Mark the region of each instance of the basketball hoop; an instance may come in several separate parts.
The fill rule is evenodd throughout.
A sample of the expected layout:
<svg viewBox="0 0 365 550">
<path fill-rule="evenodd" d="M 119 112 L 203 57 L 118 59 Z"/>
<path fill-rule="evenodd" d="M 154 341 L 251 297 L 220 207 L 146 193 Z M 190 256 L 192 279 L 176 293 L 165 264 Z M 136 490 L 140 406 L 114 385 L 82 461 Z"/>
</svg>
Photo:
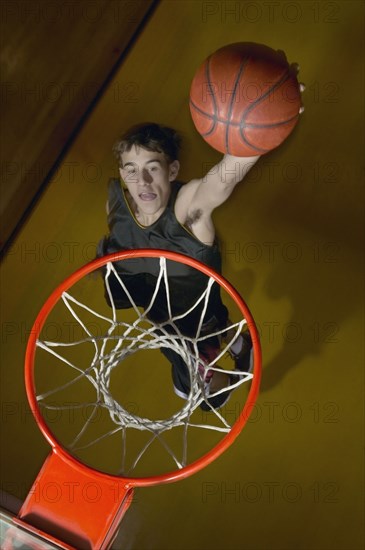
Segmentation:
<svg viewBox="0 0 365 550">
<path fill-rule="evenodd" d="M 261 356 L 258 333 L 249 309 L 238 293 L 226 279 L 195 259 L 170 251 L 149 249 L 122 251 L 94 260 L 71 275 L 51 294 L 38 314 L 29 338 L 25 361 L 25 377 L 28 400 L 37 423 L 52 449 L 23 506 L 16 522 L 26 528 L 38 532 L 63 548 L 108 549 L 115 538 L 121 519 L 131 502 L 134 488 L 176 481 L 197 472 L 212 462 L 230 446 L 242 430 L 252 410 L 258 393 L 261 371 Z M 190 392 L 185 397 L 182 408 L 163 418 L 152 419 L 131 409 L 113 393 L 113 387 L 127 386 L 126 381 L 115 383 L 114 378 L 122 365 L 142 351 L 167 349 L 179 356 L 189 370 Z M 204 378 L 207 372 L 228 372 L 217 364 L 224 362 L 230 347 L 242 330 L 249 330 L 253 345 L 253 370 L 235 373 L 229 386 L 212 394 Z M 130 294 L 116 266 L 142 258 L 153 258 L 160 267 L 150 303 L 142 309 Z M 177 262 L 206 276 L 206 288 L 187 311 L 176 311 L 170 297 L 169 276 Z M 229 310 L 235 305 L 234 320 L 231 325 L 208 332 L 204 329 L 205 315 L 211 293 L 218 286 L 224 294 Z M 85 459 L 83 453 L 118 437 L 122 467 L 117 473 L 98 466 Z M 224 411 L 216 410 L 211 404 L 212 397 L 233 390 L 241 393 L 242 409 L 233 423 L 228 422 Z M 147 475 L 133 474 L 153 446 L 164 453 L 167 473 L 154 472 Z M 211 337 L 223 342 L 219 353 L 201 369 L 200 346 Z M 69 418 L 82 408 L 80 402 L 64 399 L 67 392 L 85 396 L 88 411 L 82 426 L 77 419 L 71 441 L 69 433 L 74 427 Z M 214 447 L 200 456 L 195 456 L 194 434 L 202 430 L 207 434 L 213 434 Z M 130 299 L 129 309 L 117 309 L 110 284 L 111 276 Z M 157 323 L 150 317 L 158 292 L 163 292 L 166 299 L 166 317 Z M 192 335 L 187 336 L 182 332 L 180 323 L 195 311 L 199 311 L 198 321 Z M 63 423 L 45 417 L 51 413 L 62 417 L 66 410 L 68 417 L 67 427 L 58 427 Z M 109 304 L 95 292 L 95 286 L 102 282 Z M 92 304 L 85 305 L 85 290 L 80 281 L 89 289 Z M 105 278 L 91 278 L 91 274 L 102 270 Z M 127 465 L 130 439 L 132 443 L 132 458 Z M 40 381 L 35 371 L 37 365 L 44 378 Z M 94 428 L 94 422 L 99 413 L 104 416 Z M 200 407 L 203 403 L 209 411 L 203 414 Z M 171 434 L 174 429 L 180 434 L 175 439 Z M 175 441 L 182 445 L 176 450 Z"/>
</svg>

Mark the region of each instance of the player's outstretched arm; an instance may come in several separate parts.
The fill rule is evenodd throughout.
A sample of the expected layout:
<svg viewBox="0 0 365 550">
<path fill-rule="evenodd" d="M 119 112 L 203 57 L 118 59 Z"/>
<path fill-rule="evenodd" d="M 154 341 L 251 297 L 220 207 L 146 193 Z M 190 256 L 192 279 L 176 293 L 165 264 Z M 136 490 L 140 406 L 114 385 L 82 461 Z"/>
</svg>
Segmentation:
<svg viewBox="0 0 365 550">
<path fill-rule="evenodd" d="M 248 172 L 252 168 L 259 158 L 259 156 L 241 157 L 225 154 L 220 162 L 211 169 L 202 180 L 210 180 L 210 185 L 214 185 L 233 186 L 233 187 L 243 180 Z M 217 182 L 215 180 L 217 176 Z"/>
<path fill-rule="evenodd" d="M 238 157 L 226 154 L 219 163 L 212 167 L 203 178 L 189 182 L 194 188 L 194 193 L 192 197 L 192 202 L 195 208 L 202 208 L 206 213 L 211 212 L 226 201 L 231 194 L 237 184 L 244 180 L 245 176 L 258 160 L 260 156 L 250 157 Z"/>
</svg>

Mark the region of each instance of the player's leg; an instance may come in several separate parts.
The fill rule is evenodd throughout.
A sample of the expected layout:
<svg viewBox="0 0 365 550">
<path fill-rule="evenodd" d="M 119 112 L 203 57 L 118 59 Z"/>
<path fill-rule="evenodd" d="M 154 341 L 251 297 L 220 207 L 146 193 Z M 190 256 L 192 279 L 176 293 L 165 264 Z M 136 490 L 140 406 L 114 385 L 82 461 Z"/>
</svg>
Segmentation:
<svg viewBox="0 0 365 550">
<path fill-rule="evenodd" d="M 175 393 L 180 397 L 187 399 L 191 388 L 189 371 L 182 357 L 172 350 L 168 348 L 161 348 L 161 351 L 171 364 L 172 370 L 172 376 Z M 231 383 L 229 375 L 219 372 L 214 372 L 214 376 L 204 374 L 204 369 L 202 369 L 201 374 L 204 379 L 203 381 L 206 385 L 206 392 L 211 394 L 230 385 Z M 228 399 L 230 392 L 228 391 L 212 397 L 208 397 L 206 401 L 210 404 L 210 406 L 204 401 L 200 404 L 200 408 L 204 410 L 210 410 L 211 407 L 218 409 L 223 406 Z"/>
<path fill-rule="evenodd" d="M 251 372 L 253 365 L 253 346 L 251 337 L 249 331 L 247 330 L 240 333 L 230 346 L 228 351 L 235 364 L 235 370 L 242 372 Z M 225 346 L 234 338 L 235 334 L 234 329 L 232 329 L 227 331 L 222 337 L 222 342 Z"/>
<path fill-rule="evenodd" d="M 213 334 L 230 326 L 232 323 L 229 318 L 227 309 L 221 301 L 219 289 L 216 293 L 212 293 L 202 329 L 201 334 Z M 249 331 L 245 331 L 237 336 L 230 346 L 228 350 L 235 364 L 235 371 L 246 372 L 251 372 L 253 363 L 253 347 Z M 219 339 L 215 336 L 202 341 L 199 347 L 200 357 L 206 360 L 207 365 L 215 359 L 221 351 L 221 344 L 226 345 L 230 343 L 235 335 L 235 329 L 233 328 L 223 333 Z M 209 386 L 209 392 L 212 394 L 231 385 L 237 381 L 237 377 L 230 373 L 226 373 L 219 371 L 214 371 Z M 224 401 L 220 406 L 229 399 L 230 391 L 226 391 L 216 397 Z M 208 407 L 203 403 L 203 409 Z"/>
<path fill-rule="evenodd" d="M 160 348 L 162 353 L 167 359 L 170 362 L 171 366 L 172 379 L 175 393 L 182 398 L 187 399 L 190 392 L 190 378 L 189 371 L 184 361 L 181 356 L 169 348 Z"/>
</svg>

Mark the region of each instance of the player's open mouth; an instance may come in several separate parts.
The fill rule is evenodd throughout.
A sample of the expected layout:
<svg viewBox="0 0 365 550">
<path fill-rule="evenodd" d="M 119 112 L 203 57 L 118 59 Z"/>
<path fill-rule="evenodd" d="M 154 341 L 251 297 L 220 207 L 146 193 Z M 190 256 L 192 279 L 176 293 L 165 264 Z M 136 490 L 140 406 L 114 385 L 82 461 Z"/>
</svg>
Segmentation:
<svg viewBox="0 0 365 550">
<path fill-rule="evenodd" d="M 157 198 L 157 194 L 151 193 L 143 193 L 139 194 L 140 199 L 144 201 L 151 201 Z"/>
</svg>

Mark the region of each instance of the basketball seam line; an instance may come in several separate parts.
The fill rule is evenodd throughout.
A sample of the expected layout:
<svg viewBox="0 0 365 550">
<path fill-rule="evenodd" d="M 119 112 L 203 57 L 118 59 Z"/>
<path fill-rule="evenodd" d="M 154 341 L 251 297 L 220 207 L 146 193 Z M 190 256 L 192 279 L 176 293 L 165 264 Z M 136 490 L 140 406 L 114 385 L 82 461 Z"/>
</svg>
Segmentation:
<svg viewBox="0 0 365 550">
<path fill-rule="evenodd" d="M 283 125 L 288 123 L 298 117 L 298 115 L 295 115 L 289 119 L 284 120 L 286 121 L 277 122 L 270 124 L 265 124 L 241 122 L 237 123 L 235 122 L 231 122 L 230 125 L 234 127 L 242 127 L 242 123 L 246 128 L 259 128 L 257 129 L 265 128 L 274 127 L 278 125 Z M 190 99 L 190 104 L 203 116 L 215 122 L 220 122 L 225 124 L 226 120 L 207 113 L 203 110 Z M 209 133 L 200 134 L 205 136 L 212 131 L 207 132 Z"/>
<path fill-rule="evenodd" d="M 230 154 L 229 141 L 229 131 L 231 123 L 231 119 L 233 108 L 233 103 L 235 99 L 236 94 L 238 85 L 240 81 L 243 71 L 248 60 L 249 59 L 245 58 L 242 61 L 241 65 L 239 68 L 235 82 L 233 92 L 231 99 L 227 116 L 226 130 L 225 135 L 226 150 L 228 154 Z"/>
<path fill-rule="evenodd" d="M 265 99 L 267 98 L 269 94 L 273 92 L 289 79 L 290 73 L 289 69 L 287 69 L 281 78 L 274 84 L 260 97 L 251 104 L 245 111 L 242 116 L 240 124 L 240 130 L 239 130 L 242 140 L 250 147 L 254 149 L 259 152 L 265 152 L 269 149 L 263 149 L 256 146 L 252 145 L 246 136 L 244 132 L 246 127 L 254 127 L 258 128 L 260 126 L 246 126 L 245 120 L 251 111 Z M 276 124 L 268 125 L 263 125 L 262 128 L 266 128 L 270 127 L 289 123 L 294 118 L 298 115 L 295 116 L 286 121 L 282 121 Z"/>
<path fill-rule="evenodd" d="M 242 123 L 249 113 L 261 102 L 265 99 L 266 99 L 269 94 L 274 91 L 289 79 L 290 73 L 288 69 L 279 80 L 274 84 L 261 96 L 248 106 L 244 113 L 242 117 L 241 122 Z"/>
<path fill-rule="evenodd" d="M 244 134 L 243 135 L 241 129 L 240 131 L 241 137 L 244 143 L 252 149 L 259 153 L 265 153 L 269 151 L 271 150 L 269 149 L 264 149 L 250 143 Z"/>
<path fill-rule="evenodd" d="M 255 128 L 259 129 L 275 127 L 287 124 L 291 122 L 299 116 L 298 113 L 290 118 L 280 122 L 277 122 L 269 124 L 246 123 L 244 123 L 244 127 L 247 128 Z"/>
<path fill-rule="evenodd" d="M 206 135 L 210 135 L 215 129 L 216 125 L 217 118 L 218 120 L 217 105 L 216 100 L 210 77 L 210 64 L 211 56 L 209 56 L 206 63 L 206 67 L 205 71 L 208 84 L 212 97 L 214 115 L 213 120 L 213 125 Z"/>
</svg>

